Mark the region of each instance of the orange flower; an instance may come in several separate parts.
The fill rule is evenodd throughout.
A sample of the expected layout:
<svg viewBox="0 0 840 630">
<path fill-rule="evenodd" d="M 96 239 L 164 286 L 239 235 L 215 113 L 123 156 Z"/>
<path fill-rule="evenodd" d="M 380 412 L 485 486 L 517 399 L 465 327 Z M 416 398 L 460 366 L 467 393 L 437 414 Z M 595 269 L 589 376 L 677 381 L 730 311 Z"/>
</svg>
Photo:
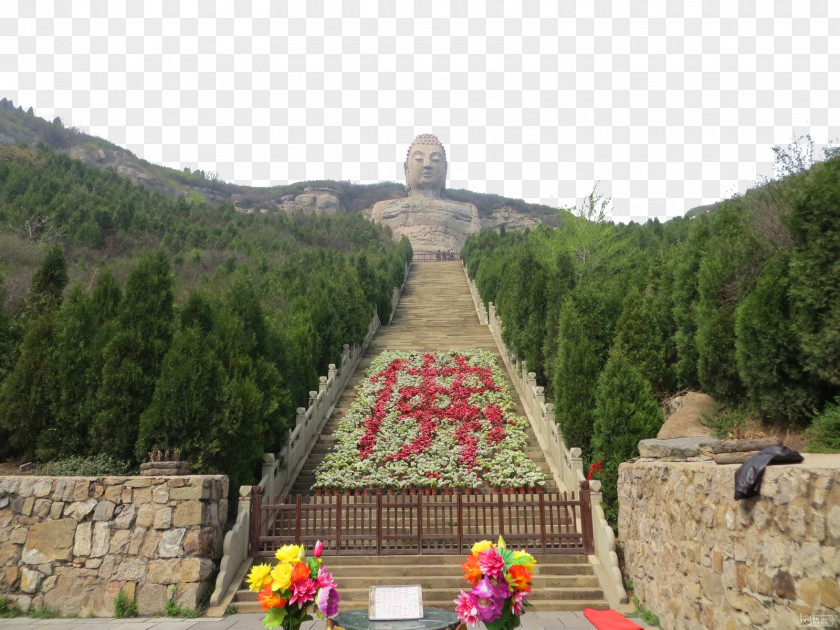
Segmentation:
<svg viewBox="0 0 840 630">
<path fill-rule="evenodd" d="M 508 570 L 507 582 L 518 590 L 523 591 L 531 591 L 530 583 L 532 578 L 532 574 L 525 566 L 519 565 L 513 565 Z"/>
<path fill-rule="evenodd" d="M 265 612 L 272 608 L 281 608 L 286 605 L 287 600 L 281 597 L 280 595 L 273 592 L 270 584 L 267 584 L 258 595 L 258 601 L 262 608 L 263 612 Z"/>
<path fill-rule="evenodd" d="M 292 582 L 298 582 L 303 581 L 310 578 L 311 572 L 309 568 L 305 562 L 299 562 L 294 565 L 292 572 Z"/>
<path fill-rule="evenodd" d="M 467 558 L 466 562 L 461 565 L 465 572 L 464 577 L 469 583 L 475 586 L 482 577 L 482 572 L 479 563 L 479 559 L 476 554 L 470 554 Z"/>
</svg>

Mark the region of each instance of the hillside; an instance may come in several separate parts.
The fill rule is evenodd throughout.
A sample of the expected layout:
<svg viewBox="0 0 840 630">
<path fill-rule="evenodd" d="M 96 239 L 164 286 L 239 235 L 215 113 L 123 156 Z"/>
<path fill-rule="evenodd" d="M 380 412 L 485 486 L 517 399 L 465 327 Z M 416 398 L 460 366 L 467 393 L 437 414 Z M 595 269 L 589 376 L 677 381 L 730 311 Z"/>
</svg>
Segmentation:
<svg viewBox="0 0 840 630">
<path fill-rule="evenodd" d="M 37 117 L 31 108 L 26 111 L 4 98 L 0 102 L 0 145 L 36 145 L 41 142 L 55 151 L 100 168 L 112 168 L 119 174 L 163 194 L 193 198 L 197 195 L 210 202 L 230 201 L 239 212 L 293 212 L 338 214 L 364 211 L 380 200 L 405 197 L 405 187 L 402 183 L 384 182 L 368 185 L 328 180 L 299 182 L 284 186 L 264 187 L 241 186 L 224 182 L 213 173 L 173 169 L 153 164 L 110 142 L 64 126 L 58 117 L 52 122 Z M 483 227 L 529 228 L 541 223 L 557 226 L 559 218 L 558 209 L 490 194 L 475 193 L 467 190 L 448 190 L 446 195 L 458 201 L 469 201 L 477 206 Z"/>
</svg>

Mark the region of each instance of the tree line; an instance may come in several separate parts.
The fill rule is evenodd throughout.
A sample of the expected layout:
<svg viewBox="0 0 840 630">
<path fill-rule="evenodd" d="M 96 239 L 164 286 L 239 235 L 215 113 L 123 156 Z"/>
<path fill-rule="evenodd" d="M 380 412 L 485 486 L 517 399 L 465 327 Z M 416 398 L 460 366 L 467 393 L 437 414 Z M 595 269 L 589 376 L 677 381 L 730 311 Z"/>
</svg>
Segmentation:
<svg viewBox="0 0 840 630">
<path fill-rule="evenodd" d="M 538 381 L 546 387 L 568 447 L 581 447 L 587 463 L 604 459 L 603 490 L 608 515 L 615 520 L 617 465 L 637 455 L 637 441 L 655 436 L 664 419 L 657 403 L 680 389 L 708 392 L 721 405 L 747 410 L 778 427 L 810 428 L 814 448 L 840 450 L 840 297 L 840 157 L 831 157 L 808 168 L 763 184 L 716 205 L 710 212 L 694 217 L 625 225 L 605 220 L 606 201 L 592 193 L 576 213 L 562 212 L 558 229 L 541 226 L 526 233 L 484 231 L 468 239 L 461 255 L 485 303 L 494 302 L 503 322 L 505 343 L 538 374 Z"/>
<path fill-rule="evenodd" d="M 23 272 L 14 248 L 26 244 L 42 257 L 23 296 L 9 302 L 0 281 L 0 363 L 0 456 L 33 456 L 42 463 L 78 456 L 107 456 L 116 462 L 142 463 L 152 448 L 179 450 L 197 471 L 230 474 L 232 485 L 253 481 L 264 451 L 279 451 L 294 421 L 296 407 L 304 405 L 329 363 L 338 363 L 344 345 L 362 341 L 375 311 L 383 321 L 390 315 L 392 288 L 402 283 L 412 252 L 407 238 L 394 243 L 389 230 L 356 216 L 252 216 L 234 212 L 230 205 L 168 198 L 137 186 L 113 172 L 97 170 L 43 148 L 35 150 L 13 147 L 0 157 L 0 215 L 9 227 L 1 232 L 9 245 L 0 255 L 0 276 L 20 276 Z M 59 237 L 43 241 L 13 229 L 23 216 L 46 216 Z"/>
</svg>

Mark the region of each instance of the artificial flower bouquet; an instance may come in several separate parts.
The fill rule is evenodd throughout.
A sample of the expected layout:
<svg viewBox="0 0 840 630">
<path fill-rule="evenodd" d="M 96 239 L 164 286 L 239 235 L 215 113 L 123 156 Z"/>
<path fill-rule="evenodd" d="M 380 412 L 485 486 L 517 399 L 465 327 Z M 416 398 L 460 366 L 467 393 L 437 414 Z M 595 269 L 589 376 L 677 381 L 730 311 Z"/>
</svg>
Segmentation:
<svg viewBox="0 0 840 630">
<path fill-rule="evenodd" d="M 469 592 L 462 590 L 458 599 L 454 600 L 459 618 L 468 625 L 475 625 L 482 621 L 489 630 L 507 630 L 520 627 L 520 619 L 525 607 L 531 605 L 527 600 L 531 591 L 532 570 L 536 563 L 535 558 L 523 550 L 515 551 L 506 548 L 504 540 L 500 535 L 497 545 L 485 539 L 472 546 L 472 552 L 461 566 L 465 572 L 464 577 L 474 587 Z"/>
<path fill-rule="evenodd" d="M 322 543 L 318 540 L 312 556 L 306 558 L 303 545 L 285 545 L 275 553 L 277 564 L 273 567 L 269 564 L 254 565 L 247 578 L 250 590 L 259 593 L 258 601 L 266 614 L 262 621 L 265 628 L 272 629 L 296 630 L 304 622 L 312 619 L 311 613 L 314 604 L 318 617 L 329 619 L 338 614 L 339 595 L 332 575 L 321 564 Z"/>
</svg>

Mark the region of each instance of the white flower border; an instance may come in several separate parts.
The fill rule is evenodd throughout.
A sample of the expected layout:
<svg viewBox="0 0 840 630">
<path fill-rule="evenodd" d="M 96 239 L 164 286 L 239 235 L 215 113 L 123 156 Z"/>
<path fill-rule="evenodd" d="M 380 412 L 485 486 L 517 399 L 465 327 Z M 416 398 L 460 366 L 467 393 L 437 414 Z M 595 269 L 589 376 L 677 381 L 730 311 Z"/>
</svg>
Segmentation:
<svg viewBox="0 0 840 630">
<path fill-rule="evenodd" d="M 525 453 L 528 438 L 526 433 L 527 419 L 514 414 L 515 405 L 508 390 L 506 378 L 493 353 L 478 349 L 432 353 L 399 351 L 385 351 L 373 359 L 363 381 L 356 388 L 356 396 L 346 416 L 341 418 L 334 433 L 336 444 L 316 470 L 316 482 L 313 487 L 344 490 L 373 488 L 478 488 L 486 485 L 503 488 L 540 487 L 545 484 L 545 475 Z M 477 465 L 470 471 L 460 462 L 454 424 L 441 423 L 437 430 L 437 438 L 423 453 L 413 456 L 411 461 L 385 460 L 386 456 L 397 452 L 417 436 L 417 423 L 399 421 L 399 412 L 391 407 L 383 420 L 372 455 L 363 460 L 359 458 L 358 442 L 365 433 L 364 420 L 370 415 L 382 385 L 371 382 L 369 378 L 381 372 L 395 359 L 407 359 L 416 367 L 421 367 L 425 354 L 434 354 L 436 368 L 454 364 L 454 355 L 464 356 L 469 366 L 490 367 L 493 381 L 502 388 L 499 392 L 487 391 L 472 396 L 471 403 L 479 407 L 489 404 L 497 405 L 506 413 L 505 438 L 498 444 L 491 444 L 485 439 L 478 439 L 476 454 Z M 399 372 L 396 388 L 420 384 L 420 377 Z M 441 478 L 430 478 L 426 473 L 437 473 Z M 479 435 L 486 436 L 488 425 Z"/>
</svg>

